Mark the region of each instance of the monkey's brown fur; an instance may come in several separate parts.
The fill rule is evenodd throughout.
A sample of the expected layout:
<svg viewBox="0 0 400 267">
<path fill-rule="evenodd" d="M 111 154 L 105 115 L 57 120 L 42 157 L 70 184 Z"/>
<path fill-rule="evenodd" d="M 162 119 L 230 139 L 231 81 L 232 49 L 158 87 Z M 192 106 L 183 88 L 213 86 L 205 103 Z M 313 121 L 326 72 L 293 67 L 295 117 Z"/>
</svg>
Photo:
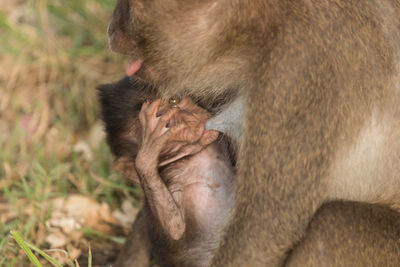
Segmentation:
<svg viewBox="0 0 400 267">
<path fill-rule="evenodd" d="M 305 238 L 293 249 L 288 258 L 286 266 L 291 267 L 318 267 L 322 266 L 329 267 L 339 266 L 343 267 L 386 266 L 398 266 L 400 261 L 400 214 L 386 207 L 377 205 L 363 203 L 349 202 L 334 202 L 323 205 L 313 218 L 306 232 Z"/>
<path fill-rule="evenodd" d="M 397 266 L 400 261 L 400 214 L 384 206 L 353 202 L 332 202 L 322 206 L 313 218 L 306 232 L 304 239 L 294 247 L 290 253 L 285 266 L 292 267 L 323 267 L 342 267 Z M 128 238 L 119 256 L 115 267 L 145 267 L 149 266 L 151 247 L 147 225 L 145 210 L 141 210 L 133 226 L 133 230 Z"/>
<path fill-rule="evenodd" d="M 400 127 L 400 96 L 400 0 L 335 1 L 243 0 L 198 1 L 162 0 L 119 0 L 109 29 L 111 49 L 144 61 L 137 75 L 158 87 L 163 98 L 184 91 L 208 109 L 218 106 L 219 101 L 229 101 L 238 94 L 245 98 L 246 108 L 242 121 L 244 138 L 239 151 L 237 194 L 233 217 L 214 260 L 213 266 L 280 266 L 290 248 L 303 236 L 305 229 L 316 210 L 327 200 L 336 197 L 367 201 L 397 193 L 399 187 Z M 373 190 L 375 198 L 365 198 L 364 192 Z M 345 187 L 335 186 L 338 180 L 348 182 Z"/>
</svg>

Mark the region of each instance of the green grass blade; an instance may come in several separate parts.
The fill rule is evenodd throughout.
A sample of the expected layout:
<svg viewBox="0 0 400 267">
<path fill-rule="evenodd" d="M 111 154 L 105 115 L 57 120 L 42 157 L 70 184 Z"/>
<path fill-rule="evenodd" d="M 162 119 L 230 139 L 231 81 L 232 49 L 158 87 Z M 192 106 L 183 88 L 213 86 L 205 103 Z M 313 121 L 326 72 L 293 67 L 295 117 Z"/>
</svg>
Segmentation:
<svg viewBox="0 0 400 267">
<path fill-rule="evenodd" d="M 88 259 L 88 267 L 92 267 L 92 257 L 91 246 L 89 242 L 89 246 Z"/>
<path fill-rule="evenodd" d="M 12 231 L 10 232 L 12 236 L 17 243 L 22 249 L 26 254 L 33 264 L 37 267 L 42 267 L 42 265 L 37 258 L 32 252 L 30 248 L 27 245 L 21 236 L 17 231 Z"/>
<path fill-rule="evenodd" d="M 110 240 L 116 243 L 120 244 L 124 244 L 125 242 L 125 238 L 123 237 L 119 237 L 107 235 L 96 230 L 92 228 L 86 227 L 84 227 L 79 230 L 86 236 L 93 237 L 98 237 L 104 239 Z"/>
<path fill-rule="evenodd" d="M 46 259 L 49 262 L 53 265 L 57 267 L 63 267 L 59 262 L 50 256 L 46 253 L 35 246 L 34 245 L 27 242 L 25 242 L 28 247 L 36 252 Z"/>
<path fill-rule="evenodd" d="M 36 262 L 32 261 L 32 260 L 27 251 L 24 247 L 22 247 L 20 243 L 17 240 L 17 239 L 23 242 L 23 246 L 24 244 L 28 250 L 32 250 L 36 252 L 43 257 L 54 266 L 59 267 L 63 267 L 58 261 L 53 258 L 43 251 L 32 244 L 23 240 L 19 233 L 15 231 L 10 232 L 16 241 L 25 252 L 31 260 L 37 267 Z M 37 259 L 33 254 L 32 251 L 30 253 Z"/>
</svg>

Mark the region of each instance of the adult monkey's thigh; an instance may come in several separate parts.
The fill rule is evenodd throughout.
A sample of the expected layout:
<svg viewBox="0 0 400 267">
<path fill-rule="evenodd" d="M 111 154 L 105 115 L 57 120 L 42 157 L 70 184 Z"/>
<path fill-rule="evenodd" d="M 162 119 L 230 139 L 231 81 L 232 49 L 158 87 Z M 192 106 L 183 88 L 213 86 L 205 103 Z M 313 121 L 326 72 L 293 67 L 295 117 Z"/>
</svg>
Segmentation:
<svg viewBox="0 0 400 267">
<path fill-rule="evenodd" d="M 243 131 L 241 148 L 239 152 L 238 185 L 234 215 L 221 246 L 214 259 L 214 266 L 278 266 L 282 264 L 289 249 L 301 238 L 308 223 L 318 207 L 332 195 L 363 199 L 364 190 L 369 190 L 376 179 L 387 179 L 377 189 L 376 196 L 391 194 L 398 184 L 398 162 L 400 147 L 399 103 L 400 4 L 398 0 L 385 1 L 371 0 L 362 2 L 341 0 L 337 1 L 219 0 L 212 1 L 144 0 L 119 0 L 109 30 L 111 48 L 115 51 L 131 55 L 134 59 L 127 69 L 127 74 L 133 74 L 160 88 L 159 94 L 166 98 L 177 93 L 186 93 L 210 110 L 239 96 L 245 100 L 245 111 L 242 119 Z M 349 184 L 343 188 L 334 186 L 337 179 L 346 179 L 339 184 Z"/>
</svg>

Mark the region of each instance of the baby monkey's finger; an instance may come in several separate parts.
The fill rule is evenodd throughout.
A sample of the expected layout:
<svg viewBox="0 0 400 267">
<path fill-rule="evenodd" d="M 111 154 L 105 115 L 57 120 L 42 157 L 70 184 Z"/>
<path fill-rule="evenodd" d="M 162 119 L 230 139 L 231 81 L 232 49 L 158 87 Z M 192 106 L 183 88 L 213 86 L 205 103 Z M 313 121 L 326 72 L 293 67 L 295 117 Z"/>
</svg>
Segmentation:
<svg viewBox="0 0 400 267">
<path fill-rule="evenodd" d="M 176 108 L 170 108 L 166 113 L 161 116 L 159 121 L 154 132 L 158 135 L 162 135 L 163 134 L 170 129 L 168 126 L 169 122 L 174 115 L 180 110 Z"/>
<path fill-rule="evenodd" d="M 168 132 L 169 135 L 173 135 L 177 133 L 186 127 L 187 126 L 183 123 L 179 124 L 171 128 L 169 128 L 170 130 Z"/>
<path fill-rule="evenodd" d="M 161 99 L 156 99 L 149 105 L 145 112 L 146 118 L 148 120 L 149 120 L 155 117 L 161 103 Z"/>
<path fill-rule="evenodd" d="M 160 132 L 160 136 L 159 139 L 162 144 L 166 144 L 164 143 L 171 139 L 171 136 L 175 135 L 178 132 L 182 130 L 185 126 L 184 124 L 180 124 L 171 128 L 165 128 L 167 127 L 162 128 Z"/>
<path fill-rule="evenodd" d="M 150 104 L 150 103 L 147 99 L 142 105 L 141 109 L 139 113 L 139 120 L 142 126 L 144 126 L 146 121 L 145 112 L 147 111 Z"/>
</svg>

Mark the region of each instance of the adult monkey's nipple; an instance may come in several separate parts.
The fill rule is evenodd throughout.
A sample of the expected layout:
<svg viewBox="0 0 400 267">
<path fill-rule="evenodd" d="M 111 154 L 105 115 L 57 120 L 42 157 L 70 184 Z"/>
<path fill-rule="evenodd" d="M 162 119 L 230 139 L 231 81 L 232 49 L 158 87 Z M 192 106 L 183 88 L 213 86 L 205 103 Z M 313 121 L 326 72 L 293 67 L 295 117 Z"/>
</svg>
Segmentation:
<svg viewBox="0 0 400 267">
<path fill-rule="evenodd" d="M 173 96 L 168 100 L 168 104 L 171 106 L 169 107 L 178 107 L 179 103 L 181 102 L 182 98 L 181 94 L 177 94 Z"/>
</svg>

